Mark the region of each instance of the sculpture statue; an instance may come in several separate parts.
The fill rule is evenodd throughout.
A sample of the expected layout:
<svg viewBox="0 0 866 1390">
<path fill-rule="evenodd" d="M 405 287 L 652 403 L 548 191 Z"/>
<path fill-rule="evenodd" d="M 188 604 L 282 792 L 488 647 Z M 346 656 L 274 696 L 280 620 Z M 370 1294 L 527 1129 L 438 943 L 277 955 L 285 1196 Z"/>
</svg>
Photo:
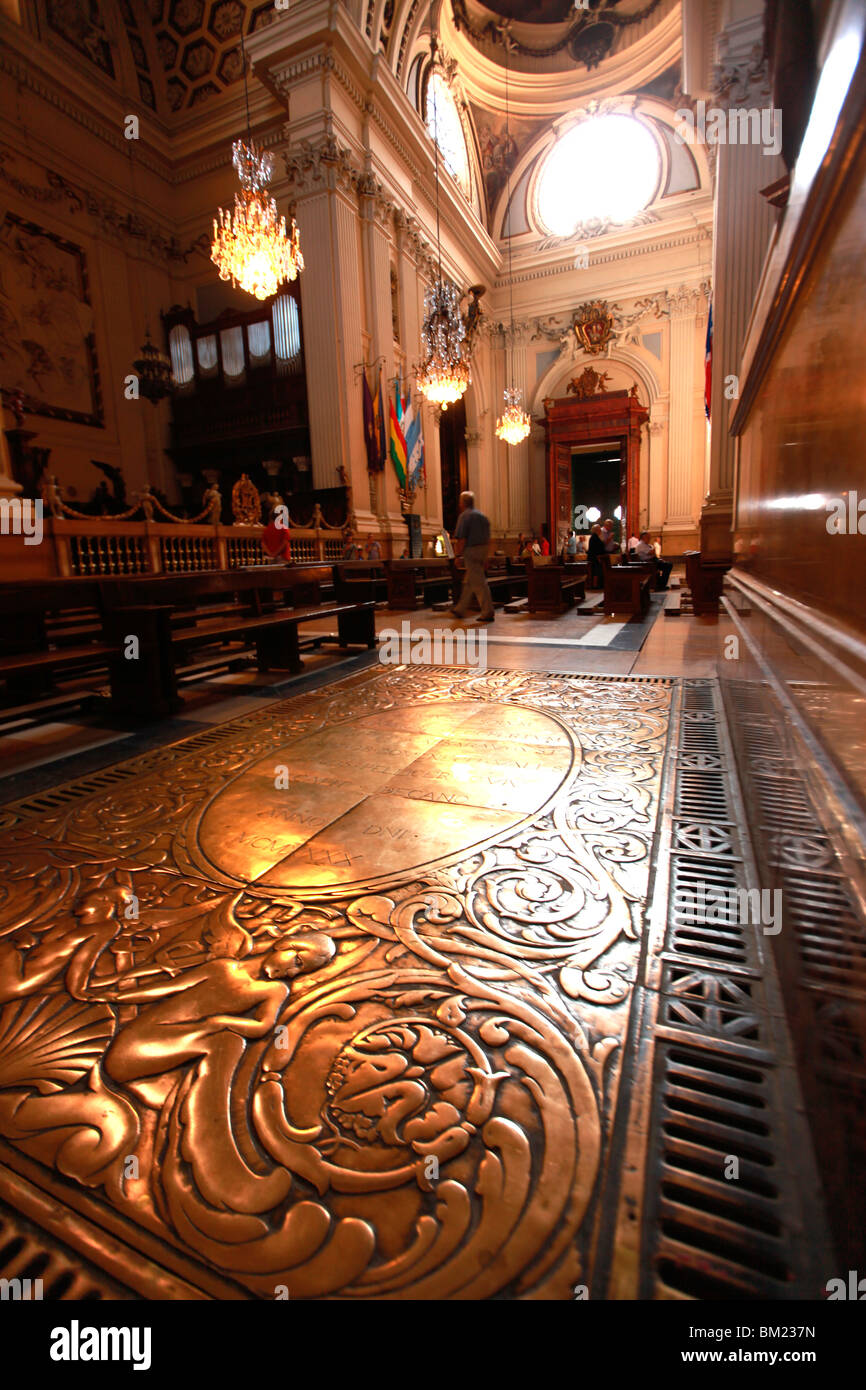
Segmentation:
<svg viewBox="0 0 866 1390">
<path fill-rule="evenodd" d="M 240 525 L 261 525 L 261 499 L 258 491 L 246 474 L 242 473 L 240 478 L 234 485 L 232 492 L 232 510 L 234 522 Z"/>
<path fill-rule="evenodd" d="M 55 474 L 51 476 L 43 485 L 42 496 L 43 503 L 53 517 L 62 519 L 63 515 L 62 499 Z"/>
<path fill-rule="evenodd" d="M 222 497 L 218 484 L 212 483 L 203 494 L 203 503 L 208 509 L 206 520 L 211 524 L 216 525 L 220 522 L 222 511 Z"/>
<path fill-rule="evenodd" d="M 146 483 L 144 489 L 135 495 L 145 520 L 149 522 L 153 520 L 154 512 L 154 499 L 150 489 L 150 484 Z"/>
</svg>

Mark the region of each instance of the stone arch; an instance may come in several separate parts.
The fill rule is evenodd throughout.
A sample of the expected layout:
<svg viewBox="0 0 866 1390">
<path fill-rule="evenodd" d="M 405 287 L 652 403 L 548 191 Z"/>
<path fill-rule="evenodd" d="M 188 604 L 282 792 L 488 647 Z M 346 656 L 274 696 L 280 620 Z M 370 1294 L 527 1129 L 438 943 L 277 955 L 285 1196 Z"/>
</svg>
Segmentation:
<svg viewBox="0 0 866 1390">
<path fill-rule="evenodd" d="M 605 370 L 605 364 L 615 363 L 632 372 L 637 380 L 639 397 L 644 404 L 651 408 L 661 394 L 658 378 L 654 370 L 646 360 L 646 355 L 639 350 L 625 346 L 611 349 L 610 354 L 599 358 L 590 358 L 583 355 L 573 358 L 562 356 L 554 362 L 538 383 L 532 396 L 530 408 L 531 414 L 543 413 L 543 400 L 556 394 L 555 387 L 560 386 L 563 393 L 567 381 L 585 366 L 592 365 L 601 371 Z M 615 385 L 612 389 L 622 389 Z"/>
</svg>

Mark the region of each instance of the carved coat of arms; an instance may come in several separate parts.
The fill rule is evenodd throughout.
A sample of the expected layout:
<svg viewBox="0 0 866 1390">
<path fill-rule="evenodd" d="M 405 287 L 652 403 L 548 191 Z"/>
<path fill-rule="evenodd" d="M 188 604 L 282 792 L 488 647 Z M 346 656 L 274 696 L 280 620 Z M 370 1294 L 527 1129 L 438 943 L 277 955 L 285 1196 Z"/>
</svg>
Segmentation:
<svg viewBox="0 0 866 1390">
<path fill-rule="evenodd" d="M 588 365 L 579 376 L 575 376 L 567 385 L 567 394 L 574 394 L 578 400 L 588 399 L 600 391 L 604 390 L 605 384 L 611 379 L 607 372 L 598 372 Z"/>
<path fill-rule="evenodd" d="M 608 344 L 614 338 L 613 315 L 606 301 L 598 300 L 580 305 L 574 316 L 573 327 L 579 346 L 592 355 L 596 355 L 604 351 Z"/>
</svg>

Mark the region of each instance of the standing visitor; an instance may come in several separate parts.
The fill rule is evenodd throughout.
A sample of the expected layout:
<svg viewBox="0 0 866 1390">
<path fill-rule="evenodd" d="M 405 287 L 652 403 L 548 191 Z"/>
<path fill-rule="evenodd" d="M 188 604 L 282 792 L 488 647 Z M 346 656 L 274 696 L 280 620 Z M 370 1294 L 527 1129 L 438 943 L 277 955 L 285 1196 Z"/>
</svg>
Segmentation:
<svg viewBox="0 0 866 1390">
<path fill-rule="evenodd" d="M 460 495 L 460 512 L 453 538 L 456 557 L 464 560 L 465 570 L 462 590 L 458 604 L 450 610 L 456 617 L 464 618 L 469 604 L 473 597 L 477 598 L 480 609 L 480 622 L 493 622 L 495 617 L 492 597 L 485 571 L 485 564 L 488 556 L 490 540 L 490 524 L 488 518 L 476 508 L 474 493 L 466 491 Z"/>
</svg>

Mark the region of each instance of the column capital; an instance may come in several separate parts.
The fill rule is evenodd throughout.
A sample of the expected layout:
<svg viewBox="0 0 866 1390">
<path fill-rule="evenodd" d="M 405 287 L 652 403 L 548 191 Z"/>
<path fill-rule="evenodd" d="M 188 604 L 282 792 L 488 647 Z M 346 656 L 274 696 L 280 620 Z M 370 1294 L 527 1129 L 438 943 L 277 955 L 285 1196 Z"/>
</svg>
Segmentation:
<svg viewBox="0 0 866 1390">
<path fill-rule="evenodd" d="M 310 140 L 303 140 L 296 151 L 284 154 L 283 159 L 288 180 L 297 196 L 340 190 L 357 193 L 363 178 L 363 172 L 353 158 L 349 149 L 339 144 L 330 132 L 314 145 Z"/>
<path fill-rule="evenodd" d="M 768 65 L 764 52 L 762 14 L 729 25 L 718 37 L 715 62 L 710 83 L 713 98 L 717 105 L 727 108 L 753 104 L 770 100 L 771 95 Z"/>
</svg>

